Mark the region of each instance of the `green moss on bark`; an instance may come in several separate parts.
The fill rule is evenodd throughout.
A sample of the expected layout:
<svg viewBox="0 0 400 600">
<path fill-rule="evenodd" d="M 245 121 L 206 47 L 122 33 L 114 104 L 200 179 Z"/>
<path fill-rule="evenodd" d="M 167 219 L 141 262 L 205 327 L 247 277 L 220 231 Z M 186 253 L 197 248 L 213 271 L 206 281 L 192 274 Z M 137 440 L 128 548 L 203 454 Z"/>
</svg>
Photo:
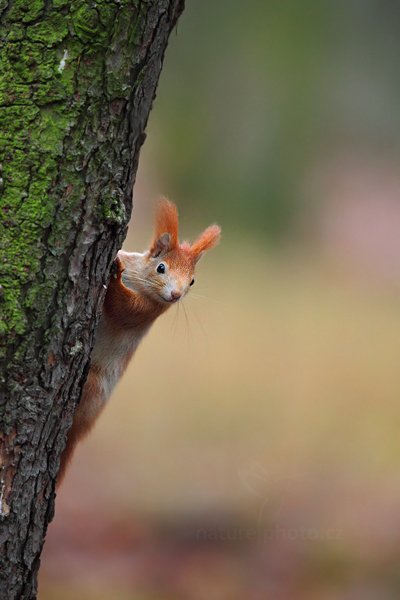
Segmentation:
<svg viewBox="0 0 400 600">
<path fill-rule="evenodd" d="M 40 43 L 50 48 L 61 42 L 68 34 L 68 27 L 64 15 L 60 14 L 51 14 L 49 18 L 42 22 L 39 22 L 34 25 L 27 27 L 26 32 L 26 38 L 31 41 Z"/>
<path fill-rule="evenodd" d="M 102 227 L 124 227 L 129 217 L 127 206 L 127 187 L 132 145 L 141 141 L 130 139 L 127 113 L 136 101 L 136 90 L 141 88 L 149 59 L 145 46 L 152 39 L 142 40 L 148 8 L 127 0 L 71 1 L 53 0 L 51 9 L 41 0 L 13 0 L 4 16 L 0 33 L 0 62 L 3 66 L 0 77 L 0 162 L 2 166 L 0 192 L 0 245 L 1 251 L 0 280 L 3 290 L 1 305 L 0 329 L 5 341 L 0 352 L 19 335 L 26 333 L 29 320 L 33 318 L 45 327 L 47 321 L 46 306 L 51 305 L 57 293 L 57 277 L 48 277 L 48 272 L 57 271 L 51 260 L 61 262 L 67 236 L 69 252 L 73 252 L 76 225 L 89 209 L 97 223 L 98 236 Z M 45 249 L 50 244 L 49 258 L 44 259 Z M 167 20 L 169 11 L 162 9 L 160 13 Z M 90 209 L 85 203 L 89 196 L 92 204 Z M 155 23 L 160 23 L 158 14 Z"/>
<path fill-rule="evenodd" d="M 8 19 L 10 22 L 15 21 L 24 23 L 28 23 L 34 21 L 43 14 L 45 6 L 44 0 L 30 0 L 28 3 L 24 0 L 13 0 L 13 2 L 8 13 Z"/>
</svg>

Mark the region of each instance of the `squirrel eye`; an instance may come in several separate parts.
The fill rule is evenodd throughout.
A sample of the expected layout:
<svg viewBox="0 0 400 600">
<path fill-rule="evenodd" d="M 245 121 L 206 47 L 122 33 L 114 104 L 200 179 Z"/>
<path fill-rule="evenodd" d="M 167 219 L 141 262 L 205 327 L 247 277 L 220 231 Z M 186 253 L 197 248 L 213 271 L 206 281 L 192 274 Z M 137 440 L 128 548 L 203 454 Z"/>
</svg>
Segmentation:
<svg viewBox="0 0 400 600">
<path fill-rule="evenodd" d="M 163 273 L 161 274 L 165 273 L 166 267 L 164 263 L 160 263 L 157 267 L 157 272 L 159 273 Z"/>
<path fill-rule="evenodd" d="M 191 286 L 194 284 L 195 280 L 193 278 L 190 283 L 190 287 Z"/>
</svg>

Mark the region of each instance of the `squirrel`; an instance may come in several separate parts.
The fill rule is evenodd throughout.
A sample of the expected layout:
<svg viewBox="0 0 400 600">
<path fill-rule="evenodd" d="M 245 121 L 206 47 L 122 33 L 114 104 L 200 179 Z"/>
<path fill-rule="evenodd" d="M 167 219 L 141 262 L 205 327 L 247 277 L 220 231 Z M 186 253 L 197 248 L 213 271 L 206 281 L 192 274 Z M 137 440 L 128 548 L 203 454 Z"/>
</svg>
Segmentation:
<svg viewBox="0 0 400 600">
<path fill-rule="evenodd" d="M 90 367 L 67 439 L 66 447 L 62 453 L 57 485 L 61 483 L 77 443 L 89 433 L 136 350 L 141 340 L 149 330 L 154 321 L 172 305 L 185 296 L 194 282 L 194 273 L 196 264 L 204 252 L 214 247 L 220 240 L 221 228 L 217 225 L 212 225 L 203 231 L 193 244 L 186 242 L 180 243 L 178 239 L 178 214 L 176 205 L 163 197 L 157 205 L 154 237 L 149 249 L 143 253 L 119 251 L 115 260 L 115 269 L 108 286 L 91 356 Z"/>
</svg>

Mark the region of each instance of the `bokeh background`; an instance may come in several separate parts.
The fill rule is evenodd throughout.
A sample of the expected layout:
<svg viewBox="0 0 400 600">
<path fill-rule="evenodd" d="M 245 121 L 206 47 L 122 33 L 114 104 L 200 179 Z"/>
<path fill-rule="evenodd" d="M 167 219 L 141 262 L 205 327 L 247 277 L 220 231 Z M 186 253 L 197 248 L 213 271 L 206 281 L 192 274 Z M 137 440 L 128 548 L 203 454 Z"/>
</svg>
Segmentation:
<svg viewBox="0 0 400 600">
<path fill-rule="evenodd" d="M 182 216 L 182 235 L 190 239 L 212 221 L 223 225 L 223 243 L 199 264 L 195 286 L 182 305 L 169 309 L 144 341 L 91 437 L 80 447 L 57 500 L 56 517 L 49 530 L 42 562 L 40 587 L 42 599 L 123 600 L 383 600 L 400 598 L 400 366 L 400 241 L 399 100 L 400 5 L 396 2 L 367 0 L 231 1 L 189 0 L 175 35 L 171 38 L 139 168 L 132 225 L 124 247 L 130 250 L 142 250 L 151 236 L 153 205 L 161 192 L 176 200 Z"/>
</svg>

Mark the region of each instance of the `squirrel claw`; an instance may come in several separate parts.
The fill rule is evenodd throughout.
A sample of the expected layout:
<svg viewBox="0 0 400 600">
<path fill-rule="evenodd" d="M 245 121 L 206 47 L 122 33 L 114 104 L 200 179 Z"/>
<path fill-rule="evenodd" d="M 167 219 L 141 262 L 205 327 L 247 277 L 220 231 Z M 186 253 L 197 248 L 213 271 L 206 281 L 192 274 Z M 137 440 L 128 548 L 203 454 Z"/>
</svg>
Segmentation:
<svg viewBox="0 0 400 600">
<path fill-rule="evenodd" d="M 125 269 L 125 267 L 122 262 L 120 258 L 117 256 L 113 263 L 112 268 L 112 276 L 116 279 L 121 279 L 122 274 Z"/>
</svg>

